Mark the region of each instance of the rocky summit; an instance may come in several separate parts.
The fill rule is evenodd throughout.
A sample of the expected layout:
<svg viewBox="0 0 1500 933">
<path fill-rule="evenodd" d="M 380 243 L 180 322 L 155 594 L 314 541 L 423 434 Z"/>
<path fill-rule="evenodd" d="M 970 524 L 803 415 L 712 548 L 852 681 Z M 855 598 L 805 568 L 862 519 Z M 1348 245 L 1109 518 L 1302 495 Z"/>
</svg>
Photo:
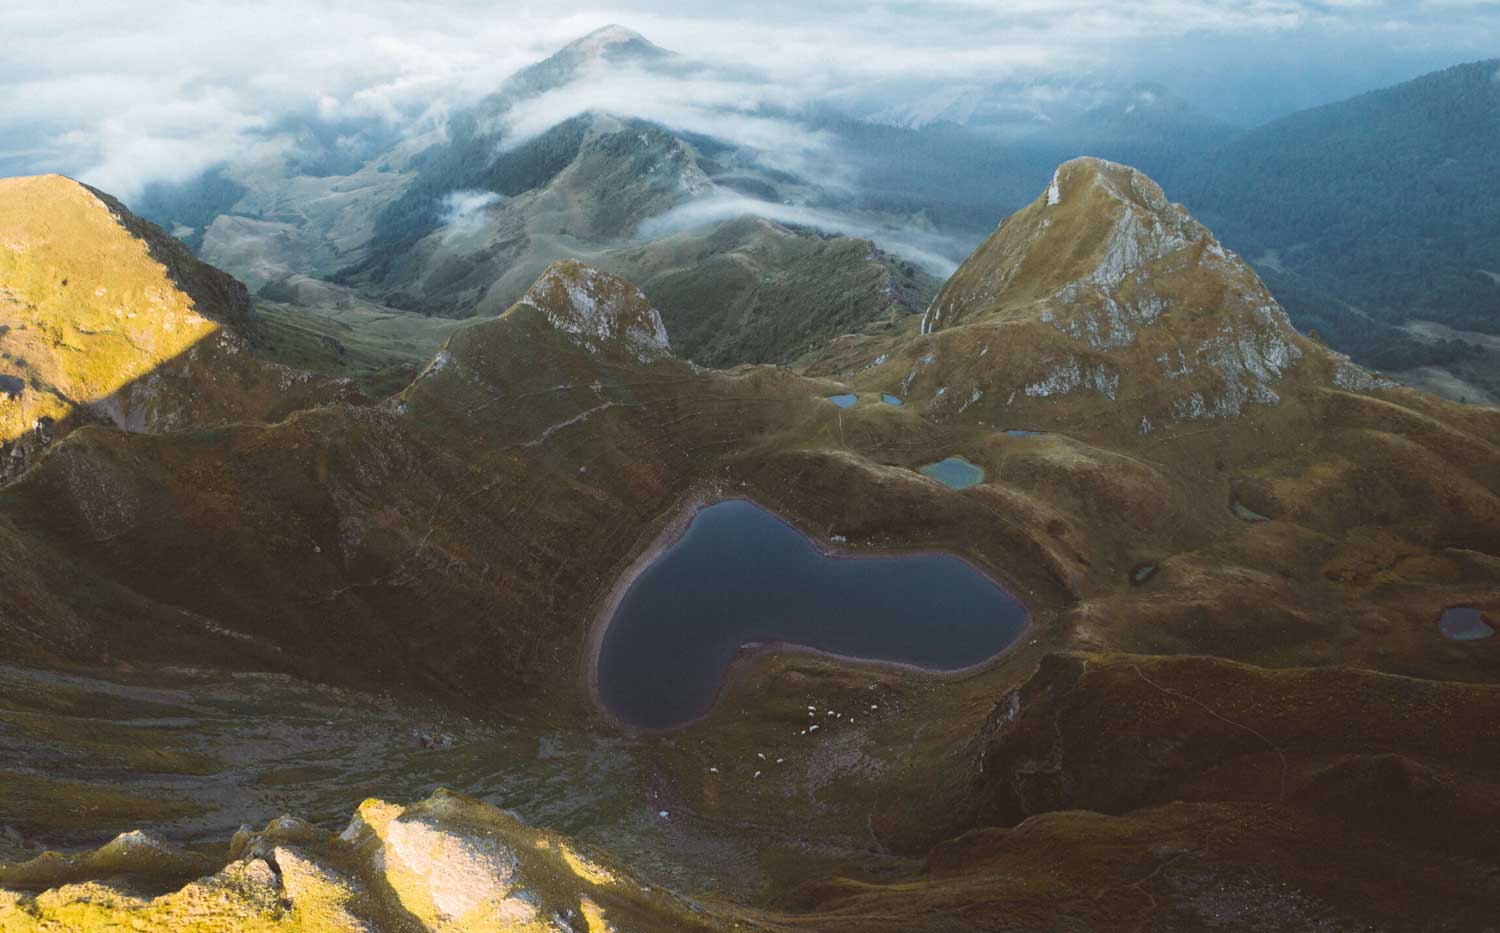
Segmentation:
<svg viewBox="0 0 1500 933">
<path fill-rule="evenodd" d="M 1234 417 L 1254 406 L 1277 406 L 1291 386 L 1305 382 L 1362 389 L 1394 386 L 1298 334 L 1254 272 L 1137 170 L 1095 159 L 1079 159 L 1060 166 L 1047 188 L 1030 206 L 1006 219 L 946 283 L 921 318 L 920 334 L 934 339 L 907 346 L 916 356 L 885 352 L 877 357 L 882 367 L 906 366 L 898 384 L 904 395 L 933 395 L 932 404 L 959 412 L 999 402 L 1014 418 L 1055 411 L 1055 399 L 1118 430 L 1126 425 L 1144 436 L 1169 425 Z"/>
<path fill-rule="evenodd" d="M 1500 900 L 1496 743 L 1476 740 L 1500 710 L 1500 639 L 1450 639 L 1438 620 L 1452 606 L 1500 616 L 1500 413 L 1407 390 L 1297 332 L 1254 271 L 1139 171 L 1093 158 L 1065 162 L 1031 204 L 1004 220 L 925 307 L 836 334 L 820 323 L 773 342 L 787 364 L 708 369 L 674 351 L 673 317 L 702 322 L 616 274 L 567 258 L 544 265 L 510 303 L 464 324 L 417 318 L 328 286 L 289 281 L 333 310 L 262 304 L 107 197 L 59 177 L 0 181 L 0 292 L 8 468 L 0 498 L 0 928 L 13 929 L 557 930 L 1352 929 L 1484 929 Z M 680 540 L 696 508 L 738 496 L 776 513 L 827 555 L 955 553 L 1026 605 L 1029 626 L 1009 649 L 981 665 L 945 674 L 760 643 L 741 648 L 708 715 L 668 733 L 631 729 L 600 703 L 593 677 L 602 633 L 627 583 Z M 965 459 L 982 481 L 953 490 L 920 471 L 951 456 Z M 793 249 L 800 271 L 827 255 L 848 275 L 849 252 Z M 856 276 L 894 300 L 890 267 Z M 596 44 L 634 49 L 635 38 L 607 33 Z"/>
</svg>

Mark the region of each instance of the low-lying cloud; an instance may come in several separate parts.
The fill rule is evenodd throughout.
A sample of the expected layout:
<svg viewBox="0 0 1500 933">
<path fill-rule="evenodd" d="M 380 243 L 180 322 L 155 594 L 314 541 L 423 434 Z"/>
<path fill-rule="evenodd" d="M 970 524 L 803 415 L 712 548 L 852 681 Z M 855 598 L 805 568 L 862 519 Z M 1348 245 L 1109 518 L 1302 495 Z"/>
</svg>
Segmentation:
<svg viewBox="0 0 1500 933">
<path fill-rule="evenodd" d="M 494 192 L 483 190 L 458 190 L 446 194 L 441 201 L 441 221 L 446 236 L 453 237 L 476 232 L 484 228 L 485 221 L 484 212 L 489 207 L 502 202 L 505 198 Z"/>
<path fill-rule="evenodd" d="M 948 236 L 871 222 L 851 214 L 806 206 L 782 204 L 734 194 L 722 193 L 690 201 L 662 215 L 648 219 L 640 226 L 639 235 L 650 239 L 703 228 L 722 221 L 745 216 L 759 217 L 787 225 L 810 228 L 820 232 L 871 239 L 889 252 L 914 262 L 936 276 L 947 278 L 957 269 L 959 257 L 965 255 L 975 245 Z"/>
<path fill-rule="evenodd" d="M 694 60 L 754 70 L 758 79 L 585 88 L 549 102 L 564 109 L 605 106 L 686 129 L 728 134 L 758 151 L 807 159 L 817 148 L 762 111 L 819 101 L 854 102 L 870 112 L 958 84 L 983 87 L 999 81 L 1042 86 L 1059 77 L 1155 79 L 1210 111 L 1243 111 L 1246 120 L 1265 116 L 1265 110 L 1331 99 L 1457 61 L 1492 56 L 1500 33 L 1500 7 L 1492 0 L 1143 0 L 941 0 L 872 6 L 855 0 L 764 0 L 748 8 L 704 0 L 556 0 L 546 5 L 520 1 L 497 6 L 458 0 L 268 0 L 253 5 L 214 0 L 161 0 L 154 2 L 12 0 L 0 6 L 5 55 L 0 58 L 0 171 L 63 171 L 130 197 L 151 180 L 183 180 L 216 161 L 268 159 L 291 142 L 283 128 L 290 118 L 374 122 L 396 133 L 415 133 L 441 126 L 446 114 L 495 89 L 506 76 L 592 29 L 617 21 Z M 1296 49 L 1268 61 L 1268 49 Z"/>
<path fill-rule="evenodd" d="M 512 148 L 575 116 L 588 112 L 602 112 L 644 120 L 678 132 L 703 135 L 730 142 L 750 152 L 762 166 L 802 175 L 818 172 L 823 183 L 836 183 L 839 167 L 831 159 L 833 141 L 827 134 L 809 130 L 805 124 L 772 113 L 801 110 L 805 101 L 780 85 L 696 74 L 684 76 L 653 73 L 637 69 L 611 69 L 606 73 L 587 73 L 566 86 L 519 103 L 507 113 L 504 147 Z"/>
</svg>

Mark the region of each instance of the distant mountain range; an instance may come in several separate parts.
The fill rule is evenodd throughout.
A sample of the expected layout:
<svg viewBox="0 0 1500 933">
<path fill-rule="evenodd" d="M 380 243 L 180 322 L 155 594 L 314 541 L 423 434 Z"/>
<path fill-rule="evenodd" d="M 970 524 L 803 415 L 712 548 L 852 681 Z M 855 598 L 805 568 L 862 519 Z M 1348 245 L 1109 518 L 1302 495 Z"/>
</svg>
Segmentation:
<svg viewBox="0 0 1500 933">
<path fill-rule="evenodd" d="M 1495 210 L 1495 182 L 1500 170 L 1500 59 L 1458 66 L 1387 89 L 1287 117 L 1241 135 L 1171 181 L 1180 198 L 1220 231 L 1226 242 L 1249 258 L 1305 330 L 1315 328 L 1330 342 L 1387 368 L 1398 368 L 1424 356 L 1398 328 L 1412 320 L 1430 320 L 1461 330 L 1500 334 L 1500 211 Z"/>
<path fill-rule="evenodd" d="M 1463 333 L 1500 334 L 1500 222 L 1483 195 L 1500 162 L 1493 141 L 1500 122 L 1500 61 L 1465 65 L 1246 131 L 1215 120 L 1156 84 L 1111 88 L 1080 85 L 1061 97 L 1027 86 L 962 87 L 859 116 L 825 106 L 790 112 L 762 106 L 736 115 L 779 120 L 826 144 L 831 172 L 792 171 L 731 140 L 603 111 L 581 111 L 533 135 L 515 136 L 512 117 L 529 102 L 612 75 L 646 75 L 665 81 L 723 76 L 621 27 L 606 27 L 519 72 L 477 105 L 452 117 L 441 132 L 403 141 L 360 130 L 341 149 L 327 129 L 299 125 L 291 157 L 253 167 L 220 167 L 187 186 L 149 190 L 139 211 L 179 234 L 204 257 L 260 288 L 293 275 L 335 280 L 382 304 L 445 317 L 494 312 L 508 305 L 550 261 L 574 255 L 638 279 L 683 334 L 707 333 L 716 312 L 703 295 L 746 308 L 770 302 L 825 322 L 812 331 L 861 327 L 893 309 L 884 287 L 830 309 L 828 294 L 812 290 L 770 298 L 743 276 L 716 281 L 707 265 L 691 301 L 679 290 L 659 295 L 651 243 L 685 230 L 734 254 L 759 249 L 734 237 L 765 228 L 722 226 L 739 216 L 760 216 L 791 238 L 835 231 L 874 241 L 882 248 L 834 251 L 848 263 L 857 255 L 877 256 L 867 275 L 850 266 L 834 274 L 850 281 L 890 278 L 908 310 L 921 310 L 943 276 L 989 231 L 993 218 L 1025 203 L 1058 163 L 1081 153 L 1138 166 L 1219 229 L 1226 245 L 1243 254 L 1284 301 L 1296 325 L 1360 360 L 1394 371 L 1439 365 L 1476 399 L 1500 395 L 1500 355 Z M 691 336 L 682 350 L 717 363 L 794 358 L 798 346 L 716 340 L 712 351 Z M 673 269 L 685 255 L 710 255 L 675 244 Z M 810 240 L 783 254 L 805 254 L 816 245 Z"/>
<path fill-rule="evenodd" d="M 1149 165 L 1160 175 L 1229 141 L 1239 130 L 1199 110 L 1158 83 L 1139 83 L 1123 89 L 1055 80 L 1042 85 L 1026 84 L 941 90 L 922 100 L 877 112 L 867 118 L 869 122 L 919 130 L 933 130 L 944 126 L 969 130 L 992 143 L 1012 148 L 1027 162 L 1047 171 L 1061 161 L 1084 153 L 1132 165 Z"/>
<path fill-rule="evenodd" d="M 1434 340 L 1404 326 L 1413 321 L 1430 320 L 1456 331 L 1500 334 L 1500 216 L 1490 207 L 1490 190 L 1500 164 L 1500 59 L 1449 68 L 1388 89 L 1291 115 L 1246 132 L 1215 121 L 1158 86 L 1142 85 L 1093 104 L 1062 106 L 1027 86 L 944 89 L 920 101 L 875 113 L 870 120 L 930 131 L 976 130 L 1016 149 L 1029 185 L 1038 184 L 1049 166 L 1074 154 L 1087 153 L 1142 167 L 1218 230 L 1226 244 L 1246 255 L 1286 304 L 1298 326 L 1371 363 L 1396 370 L 1438 361 L 1463 367 L 1484 354 L 1483 341 Z M 1495 363 L 1488 389 L 1500 388 L 1500 360 Z M 1085 89 L 1071 99 L 1089 99 Z"/>
</svg>

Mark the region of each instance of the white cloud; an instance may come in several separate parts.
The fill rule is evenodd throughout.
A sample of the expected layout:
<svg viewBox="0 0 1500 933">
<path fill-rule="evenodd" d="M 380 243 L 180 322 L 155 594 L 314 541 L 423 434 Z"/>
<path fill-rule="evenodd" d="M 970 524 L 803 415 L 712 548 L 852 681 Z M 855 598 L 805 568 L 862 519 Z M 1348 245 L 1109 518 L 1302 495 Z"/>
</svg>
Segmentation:
<svg viewBox="0 0 1500 933">
<path fill-rule="evenodd" d="M 594 111 L 641 119 L 678 131 L 705 135 L 732 142 L 753 152 L 762 165 L 799 174 L 821 169 L 826 184 L 838 169 L 827 161 L 833 140 L 789 119 L 766 115 L 766 108 L 776 108 L 772 112 L 801 109 L 802 99 L 778 84 L 702 76 L 676 77 L 628 69 L 585 75 L 579 81 L 519 104 L 507 114 L 505 146 L 510 149 L 579 114 Z"/>
<path fill-rule="evenodd" d="M 454 237 L 476 232 L 484 227 L 484 210 L 504 200 L 500 195 L 493 192 L 481 190 L 461 190 L 448 193 L 442 200 L 442 225 L 446 228 L 445 237 Z"/>
<path fill-rule="evenodd" d="M 744 216 L 760 217 L 784 224 L 811 228 L 822 232 L 877 240 L 887 251 L 913 261 L 935 275 L 946 278 L 956 270 L 958 263 L 953 257 L 965 255 L 972 245 L 945 236 L 895 228 L 870 222 L 850 214 L 796 205 L 781 204 L 733 194 L 722 194 L 691 201 L 662 215 L 648 219 L 641 226 L 639 234 L 648 239 L 701 228 L 721 221 Z"/>
<path fill-rule="evenodd" d="M 254 4 L 214 0 L 8 0 L 0 5 L 0 128 L 6 168 L 74 173 L 128 195 L 149 178 L 183 178 L 209 161 L 275 146 L 267 136 L 288 115 L 377 120 L 398 129 L 427 126 L 496 87 L 509 74 L 596 27 L 618 21 L 689 57 L 755 69 L 758 80 L 712 82 L 676 88 L 637 82 L 628 92 L 586 88 L 600 105 L 613 104 L 686 128 L 729 133 L 763 152 L 816 151 L 816 142 L 789 138 L 784 125 L 753 113 L 759 105 L 923 94 L 946 84 L 980 85 L 1154 69 L 1178 91 L 1249 99 L 1303 76 L 1345 90 L 1327 76 L 1340 67 L 1365 83 L 1495 53 L 1500 9 L 1493 0 L 1146 0 L 936 0 L 871 6 L 863 0 L 765 0 L 735 7 L 710 0 L 510 0 L 267 0 Z M 1257 44 L 1307 36 L 1308 53 L 1285 65 L 1223 74 L 1218 55 L 1257 62 Z M 585 105 L 582 94 L 554 101 L 565 108 Z M 1337 54 L 1355 36 L 1362 55 Z"/>
</svg>

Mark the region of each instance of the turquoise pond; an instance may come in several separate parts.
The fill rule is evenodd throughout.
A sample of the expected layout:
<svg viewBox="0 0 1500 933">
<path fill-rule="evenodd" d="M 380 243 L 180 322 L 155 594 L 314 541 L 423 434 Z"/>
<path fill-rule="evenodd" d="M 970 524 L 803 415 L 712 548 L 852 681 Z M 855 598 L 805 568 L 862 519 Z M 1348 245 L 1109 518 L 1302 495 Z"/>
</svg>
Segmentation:
<svg viewBox="0 0 1500 933">
<path fill-rule="evenodd" d="M 857 394 L 836 394 L 826 398 L 840 408 L 848 408 L 854 406 L 858 400 Z"/>
<path fill-rule="evenodd" d="M 899 406 L 904 404 L 900 398 L 889 394 L 881 394 L 881 401 L 888 405 Z"/>
<path fill-rule="evenodd" d="M 1485 621 L 1483 614 L 1478 610 L 1473 608 L 1457 607 L 1444 610 L 1439 621 L 1440 632 L 1447 638 L 1457 641 L 1476 641 L 1489 638 L 1495 634 L 1495 629 Z"/>
<path fill-rule="evenodd" d="M 657 556 L 629 585 L 603 633 L 596 669 L 599 698 L 607 709 L 626 722 L 656 730 L 680 726 L 709 712 L 735 659 L 747 645 L 796 645 L 850 658 L 902 663 L 932 670 L 957 671 L 989 660 L 1016 640 L 1029 620 L 1025 606 L 972 564 L 953 555 L 935 552 L 865 555 L 824 553 L 812 540 L 771 512 L 745 500 L 728 500 L 698 510 L 682 537 Z"/>
<path fill-rule="evenodd" d="M 982 468 L 960 457 L 955 456 L 921 467 L 919 472 L 953 489 L 962 489 L 977 485 L 984 481 L 984 472 Z"/>
</svg>

